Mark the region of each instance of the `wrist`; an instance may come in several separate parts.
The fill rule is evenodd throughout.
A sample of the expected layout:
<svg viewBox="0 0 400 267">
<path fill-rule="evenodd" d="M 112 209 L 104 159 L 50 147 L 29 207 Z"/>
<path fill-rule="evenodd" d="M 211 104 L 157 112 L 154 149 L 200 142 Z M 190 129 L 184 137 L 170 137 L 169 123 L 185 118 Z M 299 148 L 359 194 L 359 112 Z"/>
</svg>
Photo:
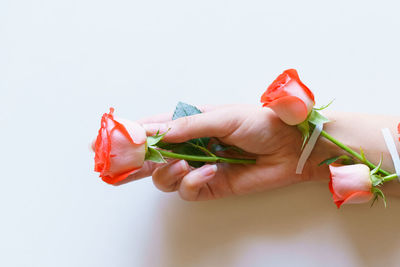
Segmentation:
<svg viewBox="0 0 400 267">
<path fill-rule="evenodd" d="M 330 174 L 328 165 L 324 164 L 320 165 L 320 163 L 327 159 L 347 154 L 344 150 L 321 135 L 318 139 L 313 151 L 311 155 L 308 163 L 309 167 L 309 180 L 314 181 L 329 180 Z M 331 122 L 324 124 L 324 130 L 330 133 L 334 136 L 340 131 L 345 129 L 337 129 L 341 127 L 337 123 L 337 118 L 336 113 L 332 112 L 328 112 L 324 111 L 323 115 L 327 117 Z"/>
<path fill-rule="evenodd" d="M 340 140 L 352 150 L 359 153 L 361 148 L 363 149 L 366 156 L 372 166 L 380 161 L 381 157 L 383 161 L 382 168 L 389 173 L 393 173 L 394 171 L 393 164 L 388 149 L 381 149 L 386 147 L 380 129 L 387 125 L 391 126 L 389 122 L 384 122 L 376 128 L 371 128 L 359 114 L 353 114 L 332 112 L 328 112 L 323 115 L 327 117 L 332 121 L 324 125 L 324 130 L 336 139 Z M 327 166 L 318 166 L 318 164 L 327 159 L 342 155 L 350 155 L 345 151 L 325 138 L 320 136 L 318 141 L 310 158 L 309 162 L 316 165 L 310 167 L 310 180 L 324 180 L 329 178 L 329 170 Z M 355 162 L 360 162 L 358 158 L 353 156 Z M 352 127 L 357 124 L 357 128 Z M 374 140 L 373 144 L 369 140 Z M 366 130 L 360 132 L 360 129 Z"/>
<path fill-rule="evenodd" d="M 314 181 L 329 180 L 330 174 L 329 168 L 327 164 L 318 165 L 322 162 L 327 159 L 335 157 L 340 155 L 347 154 L 337 146 L 328 140 L 321 136 L 320 136 L 317 141 L 315 145 L 314 149 L 307 163 L 308 173 L 309 177 L 308 180 Z"/>
</svg>

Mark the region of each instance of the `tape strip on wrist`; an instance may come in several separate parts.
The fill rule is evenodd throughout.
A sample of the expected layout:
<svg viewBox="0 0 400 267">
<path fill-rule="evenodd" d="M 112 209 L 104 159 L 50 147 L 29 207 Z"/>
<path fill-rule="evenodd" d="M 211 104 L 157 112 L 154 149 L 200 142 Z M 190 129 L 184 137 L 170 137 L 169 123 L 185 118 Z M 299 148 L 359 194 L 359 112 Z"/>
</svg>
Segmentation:
<svg viewBox="0 0 400 267">
<path fill-rule="evenodd" d="M 400 160 L 394 140 L 389 129 L 388 128 L 385 128 L 381 129 L 386 145 L 389 151 L 392 158 L 399 183 L 400 181 Z"/>
<path fill-rule="evenodd" d="M 296 170 L 296 174 L 302 174 L 303 169 L 306 162 L 311 154 L 312 151 L 317 141 L 319 136 L 323 129 L 323 124 L 317 124 L 315 128 L 311 135 L 300 156 L 297 166 Z"/>
</svg>

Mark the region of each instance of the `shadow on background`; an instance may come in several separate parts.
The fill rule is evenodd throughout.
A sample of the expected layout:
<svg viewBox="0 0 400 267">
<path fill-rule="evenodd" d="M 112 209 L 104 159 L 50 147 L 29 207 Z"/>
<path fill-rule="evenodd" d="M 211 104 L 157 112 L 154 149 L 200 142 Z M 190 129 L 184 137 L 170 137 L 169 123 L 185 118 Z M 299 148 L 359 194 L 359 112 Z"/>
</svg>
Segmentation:
<svg viewBox="0 0 400 267">
<path fill-rule="evenodd" d="M 325 228 L 336 232 L 346 244 L 341 249 L 346 249 L 355 262 L 362 266 L 396 266 L 396 254 L 400 251 L 399 244 L 398 224 L 400 220 L 398 209 L 400 201 L 395 199 L 389 199 L 389 207 L 385 210 L 381 201 L 371 209 L 368 205 L 343 206 L 339 211 L 334 204 L 325 183 L 311 183 L 295 185 L 289 188 L 278 189 L 271 192 L 204 202 L 184 202 L 175 195 L 164 195 L 160 201 L 156 216 L 159 220 L 155 223 L 154 232 L 149 234 L 148 246 L 149 256 L 144 266 L 208 266 L 210 256 L 214 261 L 215 266 L 237 266 L 236 261 L 241 252 L 238 248 L 240 244 L 252 239 L 269 243 L 289 244 L 297 235 L 309 232 L 311 236 L 308 243 L 318 239 L 312 229 L 329 224 Z M 282 257 L 283 262 L 287 262 L 291 252 L 286 250 Z M 312 263 L 313 251 L 309 251 L 305 257 L 309 257 Z M 340 246 L 340 242 L 332 241 L 332 246 Z M 267 260 L 269 251 L 265 251 Z M 328 260 L 325 266 L 331 266 Z"/>
</svg>

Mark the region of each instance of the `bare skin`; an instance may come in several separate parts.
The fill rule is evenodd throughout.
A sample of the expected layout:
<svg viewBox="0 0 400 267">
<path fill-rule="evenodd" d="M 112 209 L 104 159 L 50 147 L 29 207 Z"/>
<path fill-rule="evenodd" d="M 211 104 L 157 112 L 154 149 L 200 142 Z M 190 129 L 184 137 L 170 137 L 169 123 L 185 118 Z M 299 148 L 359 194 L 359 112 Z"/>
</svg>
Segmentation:
<svg viewBox="0 0 400 267">
<path fill-rule="evenodd" d="M 296 165 L 301 152 L 301 135 L 296 127 L 285 125 L 270 109 L 247 105 L 228 105 L 216 107 L 202 107 L 204 113 L 171 121 L 171 114 L 163 114 L 139 120 L 149 135 L 155 134 L 158 130 L 163 131 L 170 128 L 163 141 L 177 143 L 200 137 L 217 137 L 221 142 L 238 147 L 245 151 L 247 156 L 256 159 L 256 164 L 227 164 L 221 163 L 214 165 L 209 164 L 197 169 L 192 169 L 184 160 L 173 160 L 165 164 L 155 164 L 147 161 L 144 167 L 137 173 L 122 182 L 125 183 L 152 175 L 155 186 L 162 191 L 167 192 L 177 191 L 183 199 L 191 201 L 215 199 L 232 195 L 239 195 L 264 191 L 306 181 L 329 180 L 329 171 L 327 166 L 317 166 L 320 162 L 328 158 L 344 154 L 342 150 L 323 138 L 319 139 L 301 175 L 295 175 Z M 367 156 L 372 162 L 377 163 L 381 154 L 383 154 L 383 168 L 390 172 L 394 171 L 392 162 L 379 129 L 387 127 L 391 130 L 393 135 L 398 139 L 396 130 L 400 117 L 354 114 L 329 112 L 324 114 L 333 121 L 325 126 L 325 130 L 333 136 L 357 151 L 362 146 Z M 400 196 L 400 188 L 395 180 L 384 186 L 384 191 L 389 194 Z"/>
</svg>

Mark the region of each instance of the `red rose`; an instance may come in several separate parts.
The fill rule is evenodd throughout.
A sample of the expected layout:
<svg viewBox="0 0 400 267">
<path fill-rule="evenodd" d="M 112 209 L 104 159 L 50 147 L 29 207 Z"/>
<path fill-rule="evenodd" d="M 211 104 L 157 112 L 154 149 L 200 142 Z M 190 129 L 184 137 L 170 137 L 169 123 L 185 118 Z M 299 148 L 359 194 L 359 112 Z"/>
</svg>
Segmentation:
<svg viewBox="0 0 400 267">
<path fill-rule="evenodd" d="M 331 192 L 333 196 L 334 201 L 338 208 L 343 204 L 355 204 L 368 202 L 375 195 L 371 192 L 372 184 L 370 177 L 370 170 L 367 165 L 361 164 L 357 164 L 353 165 L 346 165 L 342 166 L 334 165 L 329 165 L 330 173 L 331 173 L 329 187 Z"/>
<path fill-rule="evenodd" d="M 267 89 L 261 97 L 261 101 L 264 107 L 266 106 L 272 109 L 282 121 L 289 125 L 296 125 L 301 123 L 306 120 L 308 115 L 312 110 L 315 103 L 313 94 L 300 80 L 297 71 L 294 69 L 289 69 L 280 74 L 276 79 Z"/>
<path fill-rule="evenodd" d="M 116 183 L 124 179 L 141 168 L 144 162 L 146 151 L 146 132 L 139 124 L 122 119 L 117 119 L 113 117 L 114 108 L 110 108 L 110 113 L 106 113 L 102 116 L 101 127 L 94 145 L 95 157 L 95 171 L 100 173 L 100 177 L 106 182 L 110 184 Z"/>
</svg>

